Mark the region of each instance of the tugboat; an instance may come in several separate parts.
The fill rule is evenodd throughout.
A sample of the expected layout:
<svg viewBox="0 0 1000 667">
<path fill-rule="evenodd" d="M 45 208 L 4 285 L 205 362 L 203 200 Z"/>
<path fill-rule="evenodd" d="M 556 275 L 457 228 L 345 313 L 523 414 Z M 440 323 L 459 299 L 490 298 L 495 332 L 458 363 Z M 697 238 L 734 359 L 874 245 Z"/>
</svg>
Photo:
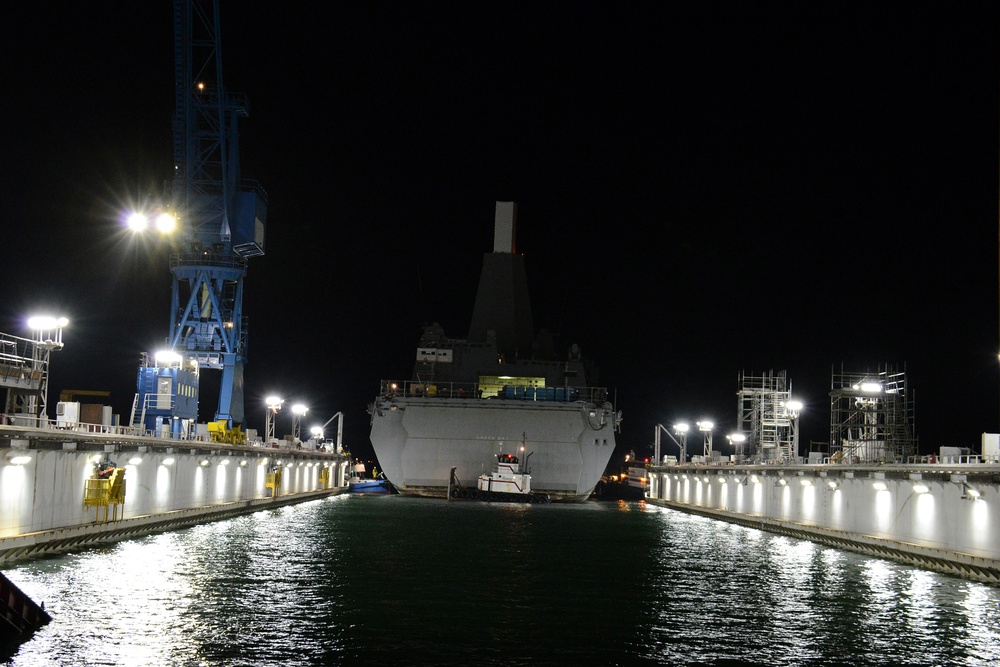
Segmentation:
<svg viewBox="0 0 1000 667">
<path fill-rule="evenodd" d="M 512 454 L 497 454 L 496 470 L 489 474 L 480 475 L 475 489 L 465 488 L 460 484 L 455 474 L 456 467 L 451 468 L 449 499 L 467 499 L 484 500 L 490 502 L 513 502 L 546 503 L 551 501 L 549 494 L 532 492 L 530 472 L 527 467 L 527 458 L 531 456 L 530 452 L 525 459 L 525 468 L 522 472 L 518 457 Z"/>
</svg>

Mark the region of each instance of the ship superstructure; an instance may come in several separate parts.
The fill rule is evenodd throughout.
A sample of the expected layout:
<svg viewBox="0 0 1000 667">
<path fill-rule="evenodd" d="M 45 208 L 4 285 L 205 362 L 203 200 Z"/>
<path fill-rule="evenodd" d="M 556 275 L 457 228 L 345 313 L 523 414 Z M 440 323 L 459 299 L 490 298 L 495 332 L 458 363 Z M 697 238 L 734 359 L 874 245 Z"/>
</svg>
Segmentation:
<svg viewBox="0 0 1000 667">
<path fill-rule="evenodd" d="M 533 452 L 532 488 L 557 500 L 584 500 L 591 494 L 612 455 L 620 416 L 608 399 L 608 389 L 590 385 L 589 378 L 596 377 L 596 369 L 584 360 L 578 345 L 570 345 L 563 355 L 554 353 L 553 337 L 545 333 L 534 335 L 523 257 L 514 252 L 516 208 L 513 202 L 496 203 L 494 251 L 485 255 L 469 336 L 463 339 L 449 338 L 438 324 L 425 327 L 418 343 L 413 373 L 410 380 L 383 380 L 378 398 L 370 405 L 372 445 L 386 475 L 400 493 L 445 497 L 452 467 L 461 482 L 470 483 L 492 468 L 498 452 L 514 452 L 526 438 Z"/>
</svg>

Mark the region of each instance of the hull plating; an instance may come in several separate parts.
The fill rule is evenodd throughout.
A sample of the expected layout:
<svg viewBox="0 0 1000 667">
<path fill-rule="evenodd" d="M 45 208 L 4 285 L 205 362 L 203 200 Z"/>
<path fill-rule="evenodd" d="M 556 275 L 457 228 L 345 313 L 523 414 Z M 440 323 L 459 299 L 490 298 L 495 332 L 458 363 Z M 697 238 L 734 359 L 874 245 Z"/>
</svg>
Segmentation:
<svg viewBox="0 0 1000 667">
<path fill-rule="evenodd" d="M 581 402 L 572 403 L 532 402 L 498 399 L 447 399 L 394 397 L 376 400 L 372 416 L 371 441 L 383 472 L 401 494 L 446 497 L 451 467 L 455 467 L 458 479 L 463 485 L 475 487 L 479 475 L 491 472 L 498 453 L 515 453 L 530 470 L 533 491 L 550 494 L 554 500 L 585 500 L 592 492 L 604 471 L 614 450 L 614 416 L 609 405 L 598 406 Z"/>
</svg>

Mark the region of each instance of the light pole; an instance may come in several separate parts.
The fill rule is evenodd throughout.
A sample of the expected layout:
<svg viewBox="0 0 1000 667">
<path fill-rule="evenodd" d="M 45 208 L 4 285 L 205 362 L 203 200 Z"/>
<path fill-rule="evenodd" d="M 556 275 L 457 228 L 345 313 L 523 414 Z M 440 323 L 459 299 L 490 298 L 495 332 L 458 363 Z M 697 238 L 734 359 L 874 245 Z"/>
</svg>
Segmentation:
<svg viewBox="0 0 1000 667">
<path fill-rule="evenodd" d="M 35 316 L 28 319 L 27 326 L 35 332 L 32 360 L 32 380 L 37 376 L 39 380 L 39 386 L 40 406 L 35 406 L 33 395 L 29 400 L 29 411 L 40 421 L 43 417 L 47 422 L 47 398 L 50 354 L 52 350 L 59 350 L 63 348 L 62 329 L 68 325 L 68 319 L 64 317 Z"/>
<path fill-rule="evenodd" d="M 690 429 L 689 425 L 685 422 L 680 422 L 673 425 L 674 432 L 680 436 L 681 440 L 680 446 L 681 450 L 681 456 L 680 463 L 686 463 L 687 455 L 687 434 Z"/>
<path fill-rule="evenodd" d="M 276 396 L 270 396 L 265 399 L 266 407 L 266 435 L 265 444 L 269 444 L 274 438 L 274 431 L 276 414 L 280 410 L 284 400 Z"/>
<path fill-rule="evenodd" d="M 655 428 L 654 439 L 654 459 L 655 465 L 661 464 L 660 457 L 660 432 L 666 433 L 674 443 L 678 446 L 679 450 L 680 463 L 684 463 L 686 456 L 686 433 L 688 429 L 687 424 L 682 423 L 673 425 L 675 432 L 681 436 L 681 441 L 678 441 L 667 429 L 663 424 L 657 424 Z"/>
<path fill-rule="evenodd" d="M 742 462 L 744 453 L 743 449 L 746 439 L 746 435 L 740 432 L 736 432 L 731 434 L 727 437 L 732 445 L 733 445 L 734 451 L 737 457 L 737 462 Z"/>
<path fill-rule="evenodd" d="M 308 408 L 304 404 L 298 403 L 292 406 L 293 419 L 292 424 L 292 430 L 293 442 L 300 440 L 301 418 L 308 412 Z"/>
<path fill-rule="evenodd" d="M 714 427 L 713 421 L 704 420 L 696 422 L 696 424 L 701 432 L 702 431 L 705 435 L 704 440 L 704 449 L 703 453 L 706 458 L 711 457 L 712 445 L 712 431 Z"/>
<path fill-rule="evenodd" d="M 797 457 L 799 449 L 799 416 L 804 404 L 797 400 L 788 400 L 785 405 L 788 411 L 791 423 L 791 435 L 792 445 L 791 458 Z"/>
</svg>

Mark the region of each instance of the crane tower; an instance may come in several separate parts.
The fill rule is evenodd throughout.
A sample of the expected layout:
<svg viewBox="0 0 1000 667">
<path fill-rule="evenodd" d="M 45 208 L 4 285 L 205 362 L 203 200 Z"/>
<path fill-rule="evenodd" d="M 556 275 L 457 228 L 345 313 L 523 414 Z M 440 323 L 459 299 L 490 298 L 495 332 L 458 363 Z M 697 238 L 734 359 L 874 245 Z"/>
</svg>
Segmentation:
<svg viewBox="0 0 1000 667">
<path fill-rule="evenodd" d="M 166 197 L 177 221 L 181 242 L 170 256 L 172 287 L 168 348 L 173 354 L 152 362 L 145 358 L 139 370 L 138 391 L 132 417 L 141 406 L 141 421 L 146 428 L 160 432 L 168 428 L 180 438 L 198 418 L 199 376 L 204 369 L 221 370 L 220 394 L 214 424 L 208 425 L 213 439 L 229 442 L 244 441 L 243 373 L 247 357 L 247 321 L 241 309 L 248 259 L 264 254 L 267 196 L 257 184 L 241 180 L 237 122 L 249 113 L 246 95 L 229 93 L 224 89 L 218 0 L 174 0 L 175 109 L 173 121 L 174 176 Z"/>
</svg>

